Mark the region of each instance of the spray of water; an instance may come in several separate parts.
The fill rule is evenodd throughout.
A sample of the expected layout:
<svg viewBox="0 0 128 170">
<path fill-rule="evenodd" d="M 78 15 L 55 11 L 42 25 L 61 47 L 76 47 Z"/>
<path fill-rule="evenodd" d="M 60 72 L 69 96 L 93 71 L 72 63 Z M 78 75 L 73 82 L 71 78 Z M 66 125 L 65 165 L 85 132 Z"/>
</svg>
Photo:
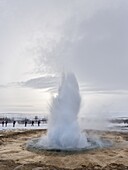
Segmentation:
<svg viewBox="0 0 128 170">
<path fill-rule="evenodd" d="M 73 73 L 63 74 L 61 84 L 58 91 L 58 95 L 57 96 L 53 98 L 50 108 L 50 115 L 48 125 L 48 131 L 45 137 L 44 135 L 38 140 L 29 142 L 29 146 L 40 149 L 55 150 L 59 149 L 62 150 L 77 150 L 82 149 L 93 148 L 97 145 L 100 146 L 102 142 L 99 143 L 99 140 L 95 140 L 93 138 L 92 138 L 89 143 L 85 133 L 86 132 L 82 133 L 80 129 L 77 118 L 79 112 L 81 101 L 80 93 L 79 92 L 79 87 L 75 76 Z M 95 141 L 95 145 L 94 142 L 94 140 Z"/>
<path fill-rule="evenodd" d="M 58 91 L 58 95 L 57 96 L 53 98 L 52 103 L 50 107 L 50 113 L 47 136 L 44 139 L 44 137 L 39 140 L 38 145 L 43 146 L 50 148 L 64 149 L 81 148 L 88 146 L 87 138 L 86 138 L 85 134 L 82 134 L 79 127 L 77 120 L 78 113 L 80 108 L 81 99 L 79 91 L 79 87 L 76 79 L 74 74 L 73 73 L 69 73 L 67 74 L 63 74 L 61 84 Z"/>
</svg>

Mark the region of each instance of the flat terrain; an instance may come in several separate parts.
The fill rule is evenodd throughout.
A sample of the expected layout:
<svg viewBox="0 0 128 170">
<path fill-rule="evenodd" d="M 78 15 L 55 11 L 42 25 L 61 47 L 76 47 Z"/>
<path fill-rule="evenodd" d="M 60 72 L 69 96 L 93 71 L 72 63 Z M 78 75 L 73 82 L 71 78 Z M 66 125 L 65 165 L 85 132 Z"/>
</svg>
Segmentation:
<svg viewBox="0 0 128 170">
<path fill-rule="evenodd" d="M 14 130 L 12 131 L 6 131 L 0 132 L 0 170 L 46 170 L 62 170 L 67 169 L 96 170 L 128 170 L 128 135 L 127 133 L 119 132 L 113 132 L 89 131 L 86 133 L 93 135 L 98 134 L 98 136 L 107 139 L 111 140 L 113 142 L 113 146 L 109 148 L 97 149 L 79 152 L 51 152 L 53 151 L 36 152 L 28 151 L 26 148 L 26 142 L 31 139 L 33 138 L 37 138 L 46 133 L 46 131 L 44 130 Z"/>
</svg>

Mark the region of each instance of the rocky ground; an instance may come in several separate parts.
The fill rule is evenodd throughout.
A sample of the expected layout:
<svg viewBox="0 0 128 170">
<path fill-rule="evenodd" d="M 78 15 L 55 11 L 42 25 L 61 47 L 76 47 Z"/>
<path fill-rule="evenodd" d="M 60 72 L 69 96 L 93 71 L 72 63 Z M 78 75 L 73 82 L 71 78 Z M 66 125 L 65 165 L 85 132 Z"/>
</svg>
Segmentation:
<svg viewBox="0 0 128 170">
<path fill-rule="evenodd" d="M 57 152 L 53 151 L 36 152 L 28 151 L 26 148 L 26 142 L 31 139 L 40 137 L 41 135 L 46 133 L 46 131 L 44 130 L 14 130 L 12 131 L 1 131 L 0 134 L 0 170 L 66 170 L 70 169 L 79 170 L 128 170 L 128 135 L 127 133 L 119 132 L 114 132 L 88 131 L 87 134 L 94 135 L 98 134 L 97 135 L 101 138 L 108 139 L 113 142 L 113 146 L 109 148 L 102 148 L 79 152 Z"/>
</svg>

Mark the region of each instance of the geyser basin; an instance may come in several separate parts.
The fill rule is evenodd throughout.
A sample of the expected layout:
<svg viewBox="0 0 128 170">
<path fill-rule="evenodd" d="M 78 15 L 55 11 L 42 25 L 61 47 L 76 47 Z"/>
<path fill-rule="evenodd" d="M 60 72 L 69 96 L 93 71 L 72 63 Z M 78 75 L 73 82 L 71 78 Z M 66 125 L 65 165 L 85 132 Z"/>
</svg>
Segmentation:
<svg viewBox="0 0 128 170">
<path fill-rule="evenodd" d="M 75 154 L 77 150 L 77 152 L 81 151 L 85 151 L 94 149 L 99 148 L 104 148 L 111 147 L 112 145 L 112 143 L 111 142 L 107 140 L 93 141 L 92 140 L 87 143 L 90 144 L 86 147 L 80 148 L 69 148 L 57 147 L 42 145 L 42 144 L 40 145 L 39 143 L 40 139 L 34 139 L 30 141 L 27 144 L 27 149 L 31 151 L 41 152 L 42 151 L 48 151 L 63 152 L 75 152 Z"/>
<path fill-rule="evenodd" d="M 87 149 L 96 148 L 96 147 L 108 145 L 105 141 L 97 141 L 92 139 L 88 139 L 85 132 L 83 133 L 81 132 L 77 119 L 80 107 L 81 99 L 79 91 L 79 87 L 75 76 L 73 73 L 63 74 L 61 84 L 58 91 L 58 95 L 57 96 L 53 98 L 52 103 L 50 107 L 50 115 L 48 123 L 48 128 L 47 135 L 44 136 L 39 139 L 33 140 L 29 142 L 28 141 L 27 148 L 34 148 L 40 150 L 65 150 L 70 151 Z"/>
</svg>

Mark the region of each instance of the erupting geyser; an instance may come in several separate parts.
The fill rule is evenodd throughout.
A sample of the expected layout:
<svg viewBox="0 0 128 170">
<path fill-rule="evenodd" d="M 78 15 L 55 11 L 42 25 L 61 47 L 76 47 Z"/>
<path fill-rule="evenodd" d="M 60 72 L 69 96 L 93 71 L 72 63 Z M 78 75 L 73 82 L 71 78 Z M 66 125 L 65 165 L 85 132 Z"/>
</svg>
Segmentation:
<svg viewBox="0 0 128 170">
<path fill-rule="evenodd" d="M 50 115 L 48 127 L 48 132 L 45 140 L 45 142 L 43 137 L 39 142 L 39 145 L 46 145 L 46 147 L 61 149 L 81 148 L 88 146 L 87 140 L 85 135 L 80 132 L 79 126 L 77 120 L 78 113 L 80 108 L 81 99 L 79 91 L 79 87 L 76 79 L 74 74 L 73 73 L 69 73 L 67 74 L 63 74 L 61 83 L 60 87 L 58 91 L 58 95 L 54 98 L 53 99 L 50 109 Z"/>
<path fill-rule="evenodd" d="M 96 146 L 97 142 L 88 142 L 85 133 L 81 133 L 77 119 L 77 117 L 79 112 L 81 101 L 81 97 L 79 91 L 79 87 L 75 76 L 72 72 L 67 74 L 63 74 L 61 84 L 58 91 L 58 95 L 57 96 L 53 98 L 50 108 L 50 115 L 48 123 L 48 128 L 47 135 L 42 137 L 38 140 L 34 140 L 28 143 L 28 147 L 39 149 L 54 150 L 76 150 L 89 148 L 93 148 Z"/>
</svg>

